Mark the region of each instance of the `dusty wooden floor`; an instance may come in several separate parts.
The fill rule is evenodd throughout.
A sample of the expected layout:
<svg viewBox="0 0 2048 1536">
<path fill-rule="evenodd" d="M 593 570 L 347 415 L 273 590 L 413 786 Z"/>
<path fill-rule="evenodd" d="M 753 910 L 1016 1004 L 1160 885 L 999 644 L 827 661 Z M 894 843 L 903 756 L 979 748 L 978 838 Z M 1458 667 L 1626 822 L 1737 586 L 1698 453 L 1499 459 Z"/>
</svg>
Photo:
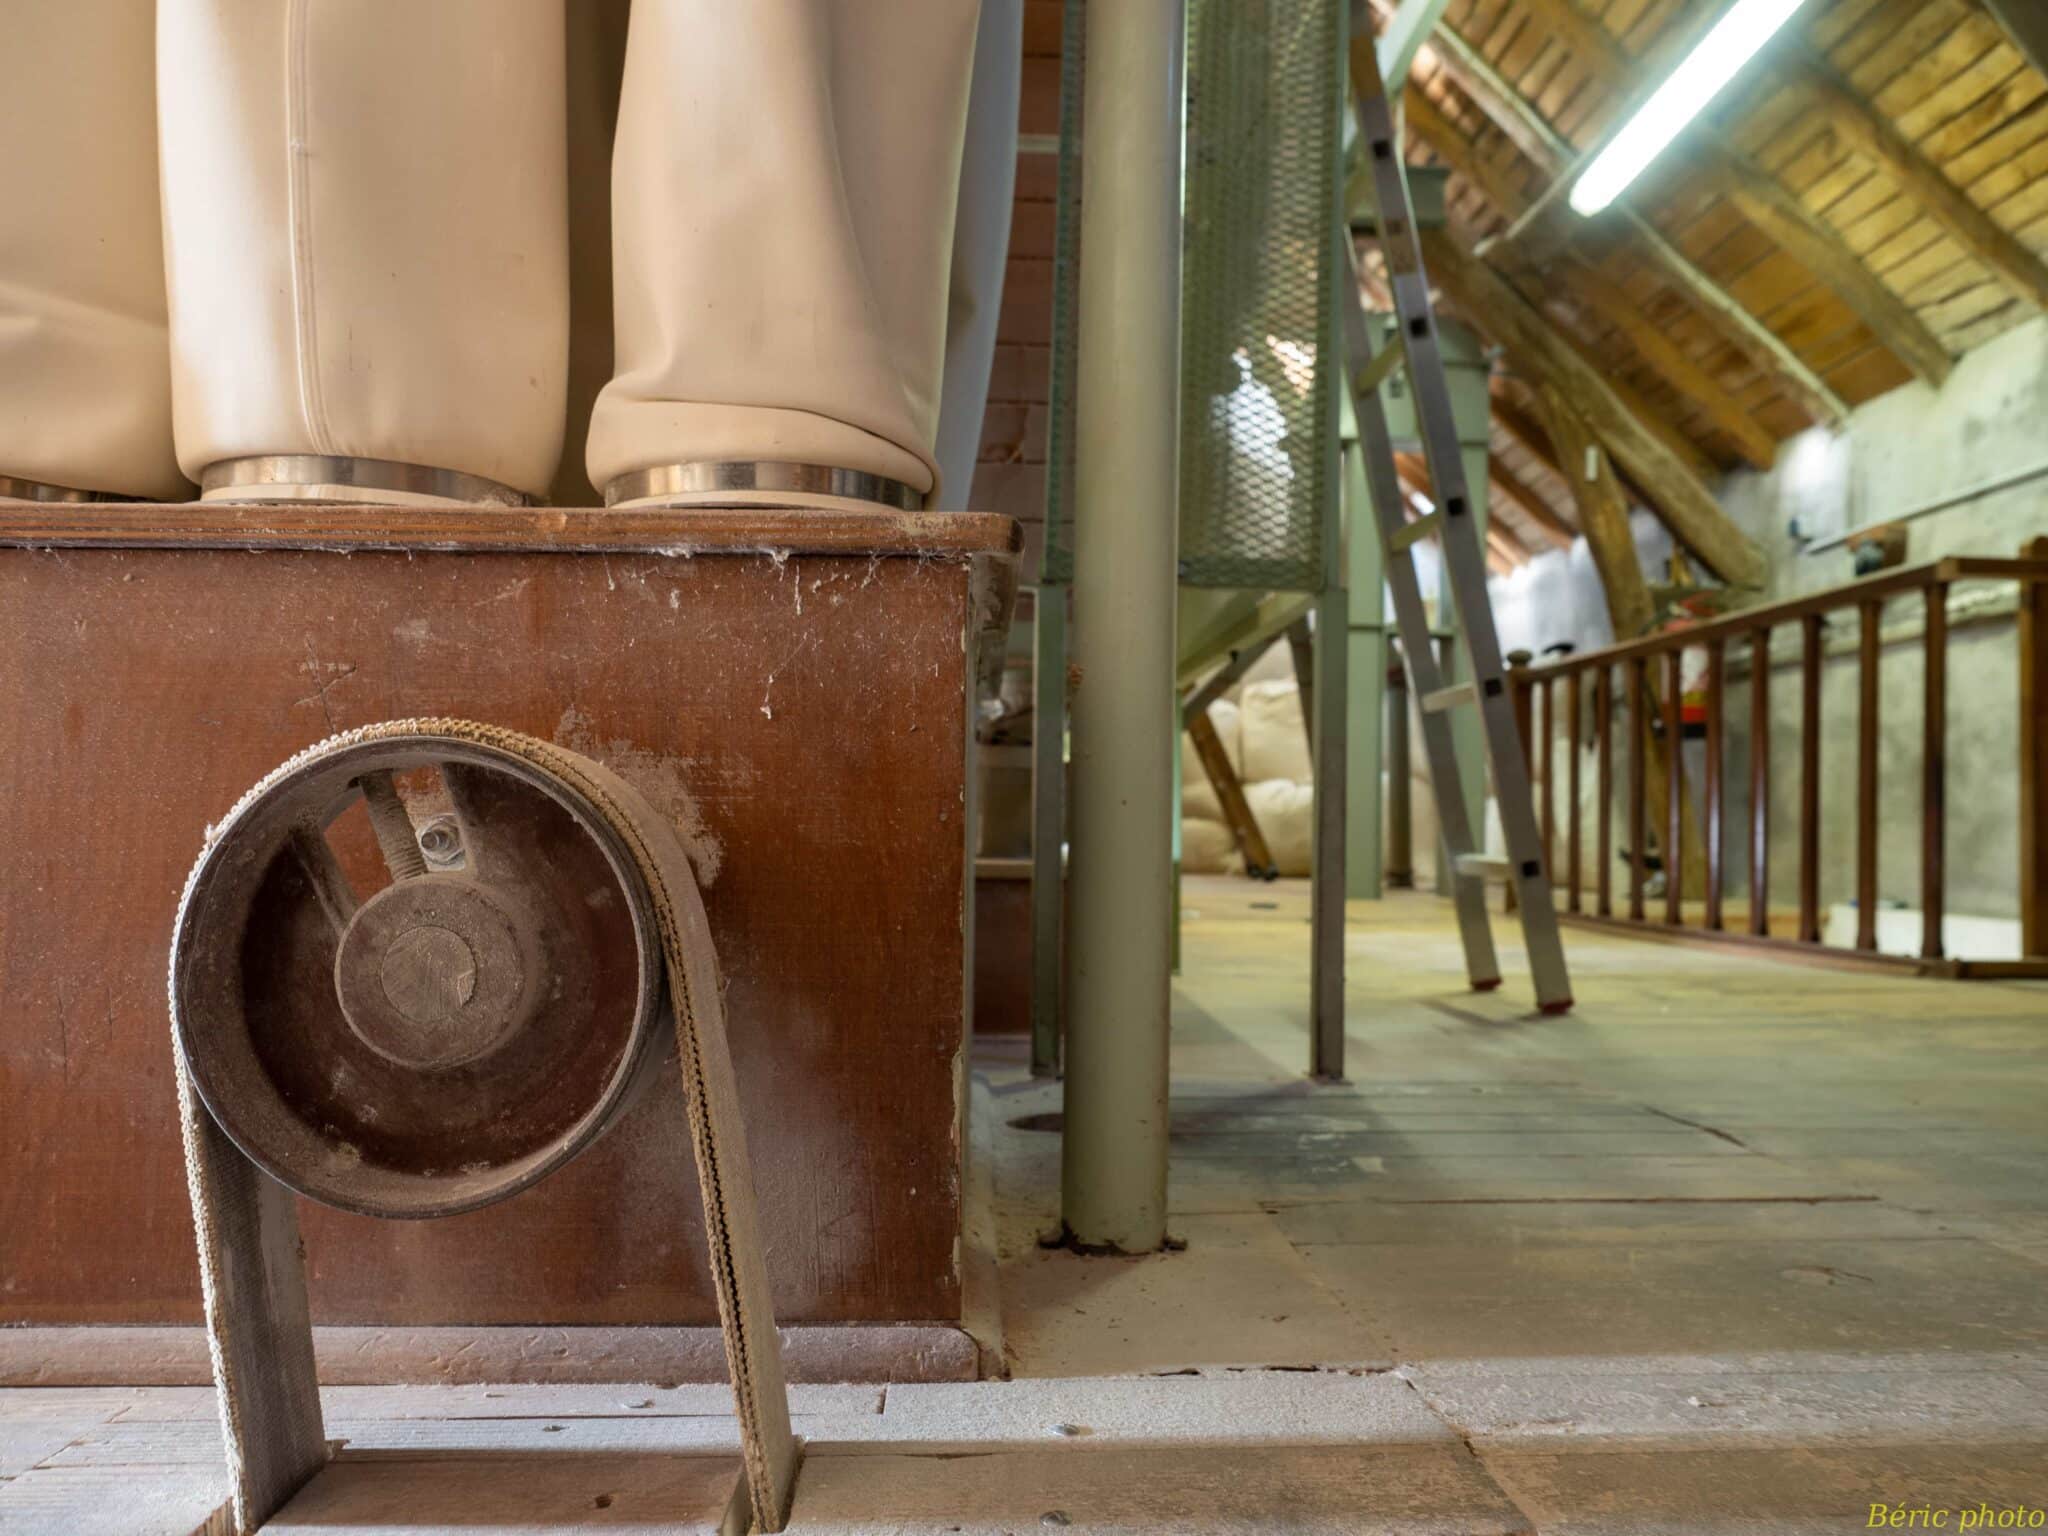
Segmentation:
<svg viewBox="0 0 2048 1536">
<path fill-rule="evenodd" d="M 986 1044 L 975 1074 L 988 1342 L 1014 1380 L 970 1385 L 796 1388 L 799 1428 L 812 1442 L 792 1529 L 819 1531 L 1250 1530 L 1338 1532 L 1779 1533 L 1868 1529 L 1872 1504 L 1985 1514 L 2048 1506 L 2048 988 L 1907 981 L 1570 934 L 1579 1008 L 1562 1020 L 1531 1016 L 1523 977 L 1484 998 L 1463 991 L 1447 911 L 1428 897 L 1354 906 L 1349 1085 L 1304 1084 L 1307 914 L 1301 886 L 1190 881 L 1184 974 L 1176 988 L 1173 1225 L 1185 1252 L 1133 1260 L 1082 1259 L 1036 1245 L 1057 1211 L 1057 1091 L 1027 1078 L 1014 1047 Z M 276 1530 L 710 1530 L 733 1480 L 732 1423 L 719 1388 L 333 1388 L 328 1421 L 350 1451 Z M 221 1497 L 211 1402 L 199 1388 L 0 1393 L 0 1531 L 183 1533 L 201 1526 Z"/>
</svg>

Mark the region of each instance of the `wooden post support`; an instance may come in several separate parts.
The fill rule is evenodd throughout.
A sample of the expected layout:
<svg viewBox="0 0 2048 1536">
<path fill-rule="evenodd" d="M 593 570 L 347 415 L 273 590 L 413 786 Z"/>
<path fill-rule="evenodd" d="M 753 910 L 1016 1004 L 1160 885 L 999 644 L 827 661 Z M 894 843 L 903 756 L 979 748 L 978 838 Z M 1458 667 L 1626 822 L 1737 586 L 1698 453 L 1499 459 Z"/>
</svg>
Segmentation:
<svg viewBox="0 0 2048 1536">
<path fill-rule="evenodd" d="M 1278 873 L 1273 857 L 1243 792 L 1242 785 L 1205 707 L 1186 717 L 1186 729 L 1226 818 L 1245 858 L 1248 876 L 1257 879 L 1271 879 Z"/>
<path fill-rule="evenodd" d="M 1582 529 L 1602 585 L 1605 602 L 1617 641 L 1632 641 L 1649 633 L 1656 609 L 1636 552 L 1626 497 L 1610 456 L 1598 445 L 1581 413 L 1553 380 L 1537 390 L 1536 398 L 1560 464 L 1569 467 L 1565 476 L 1573 491 Z M 1667 802 L 1677 743 L 1653 733 L 1647 743 L 1646 791 L 1657 804 Z M 1671 865 L 1670 876 L 1684 890 L 1702 883 L 1695 837 L 1678 839 L 1682 855 L 1689 846 L 1693 852 Z M 1688 828 L 1695 816 L 1689 803 L 1680 797 L 1681 828 Z M 1649 708 L 1657 707 L 1658 686 L 1651 679 Z"/>
<path fill-rule="evenodd" d="M 1800 800 L 1801 810 L 1798 877 L 1798 938 L 1806 943 L 1820 942 L 1819 884 L 1822 644 L 1822 615 L 1810 614 L 1802 618 L 1802 716 Z"/>
<path fill-rule="evenodd" d="M 1315 748 L 1314 635 L 1305 615 L 1289 626 L 1286 635 L 1295 676 L 1305 733 L 1311 754 Z"/>
<path fill-rule="evenodd" d="M 2018 625 L 2020 737 L 2020 900 L 2023 955 L 2048 956 L 2048 584 L 2022 580 Z M 2048 537 L 2031 539 L 2021 549 L 2022 558 L 2048 561 Z"/>
<path fill-rule="evenodd" d="M 1750 783 L 1750 893 L 1749 932 L 1755 936 L 1769 936 L 1769 867 L 1771 706 L 1770 699 L 1770 630 L 1767 626 L 1751 632 Z"/>
<path fill-rule="evenodd" d="M 1947 584 L 1937 583 L 1926 589 L 1923 640 L 1924 682 L 1922 768 L 1923 772 L 1922 839 L 1921 865 L 1923 926 L 1921 953 L 1924 959 L 1941 959 L 1944 953 L 1945 879 L 1947 692 Z"/>
<path fill-rule="evenodd" d="M 1724 643 L 1716 638 L 1707 644 L 1706 721 L 1704 778 L 1706 862 L 1705 927 L 1715 932 L 1723 929 L 1723 889 L 1725 874 L 1725 842 L 1723 770 L 1724 742 Z"/>
<path fill-rule="evenodd" d="M 1881 654 L 1880 649 L 1881 603 L 1866 602 L 1859 605 L 1859 645 L 1858 780 L 1856 851 L 1857 949 L 1871 952 L 1877 948 L 1878 862 L 1878 822 Z"/>
</svg>

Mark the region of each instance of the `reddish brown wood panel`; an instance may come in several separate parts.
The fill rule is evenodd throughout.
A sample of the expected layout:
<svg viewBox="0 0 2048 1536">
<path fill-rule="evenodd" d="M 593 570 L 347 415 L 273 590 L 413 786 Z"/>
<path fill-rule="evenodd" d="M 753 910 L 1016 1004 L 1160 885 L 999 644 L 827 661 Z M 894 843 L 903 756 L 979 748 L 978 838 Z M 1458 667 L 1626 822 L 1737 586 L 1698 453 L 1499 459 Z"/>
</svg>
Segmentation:
<svg viewBox="0 0 2048 1536">
<path fill-rule="evenodd" d="M 1023 1036 L 1030 1034 L 1032 978 L 1030 934 L 1031 920 L 1031 879 L 983 878 L 976 881 L 974 1027 L 976 1035 Z"/>
<path fill-rule="evenodd" d="M 194 1322 L 198 1292 L 177 1132 L 163 977 L 175 898 L 207 826 L 270 766 L 336 729 L 417 713 L 468 716 L 570 743 L 609 762 L 695 826 L 764 1210 L 778 1318 L 789 1323 L 958 1319 L 959 1064 L 967 861 L 962 799 L 975 577 L 970 555 L 342 552 L 4 548 L 0 561 L 0 810 L 12 831 L 0 844 L 0 996 L 0 1322 Z M 305 1218 L 316 1318 L 327 1323 L 707 1324 L 716 1321 L 681 1106 L 672 1075 L 593 1151 L 529 1193 L 472 1215 L 430 1223 L 381 1222 L 308 1207 Z"/>
</svg>

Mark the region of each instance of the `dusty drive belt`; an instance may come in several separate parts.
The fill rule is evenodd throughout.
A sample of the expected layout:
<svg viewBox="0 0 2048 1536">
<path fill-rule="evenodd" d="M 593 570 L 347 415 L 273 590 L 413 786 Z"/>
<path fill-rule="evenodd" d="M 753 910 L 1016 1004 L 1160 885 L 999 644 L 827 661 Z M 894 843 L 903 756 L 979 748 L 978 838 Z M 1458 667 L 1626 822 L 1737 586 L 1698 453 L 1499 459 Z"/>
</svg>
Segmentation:
<svg viewBox="0 0 2048 1536">
<path fill-rule="evenodd" d="M 213 829 L 181 897 L 176 933 L 185 932 L 188 907 L 217 846 L 271 788 L 325 755 L 393 739 L 473 745 L 508 755 L 557 778 L 589 801 L 628 848 L 656 910 L 722 1331 L 740 1428 L 749 1509 L 735 1523 L 745 1530 L 747 1512 L 766 1531 L 780 1530 L 786 1519 L 800 1452 L 792 1430 L 714 948 L 693 868 L 675 829 L 636 789 L 591 758 L 510 730 L 460 719 L 426 718 L 386 722 L 343 733 L 308 748 L 265 776 Z M 282 1252 L 276 1232 L 296 1229 L 287 1192 L 241 1155 L 205 1107 L 181 1048 L 176 1051 L 185 1160 L 197 1234 L 208 1337 L 221 1397 L 238 1528 L 252 1531 L 311 1469 L 288 1466 L 280 1477 L 277 1445 L 320 1443 L 320 1423 L 298 1254 Z M 286 1304 L 275 1314 L 249 1305 L 256 1286 L 279 1289 L 278 1268 L 289 1265 Z M 181 1039 L 178 948 L 174 945 L 169 989 L 174 1041 Z M 273 1352 L 277 1369 L 258 1371 L 249 1362 Z M 267 1329 L 277 1337 L 236 1337 Z"/>
</svg>

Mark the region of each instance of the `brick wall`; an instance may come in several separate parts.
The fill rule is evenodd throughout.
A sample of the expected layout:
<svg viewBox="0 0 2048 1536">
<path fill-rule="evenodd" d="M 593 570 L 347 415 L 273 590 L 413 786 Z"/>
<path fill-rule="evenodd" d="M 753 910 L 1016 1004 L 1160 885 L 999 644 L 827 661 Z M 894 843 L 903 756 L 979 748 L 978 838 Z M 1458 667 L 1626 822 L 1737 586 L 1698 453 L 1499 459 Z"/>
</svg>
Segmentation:
<svg viewBox="0 0 2048 1536">
<path fill-rule="evenodd" d="M 1024 141 L 1019 154 L 1010 244 L 990 392 L 970 504 L 973 509 L 1013 515 L 1025 524 L 1026 554 L 1023 582 L 1036 582 L 1044 514 L 1057 157 L 1032 144 L 1034 139 L 1049 140 L 1058 134 L 1061 0 L 1026 0 L 1019 129 Z"/>
</svg>

